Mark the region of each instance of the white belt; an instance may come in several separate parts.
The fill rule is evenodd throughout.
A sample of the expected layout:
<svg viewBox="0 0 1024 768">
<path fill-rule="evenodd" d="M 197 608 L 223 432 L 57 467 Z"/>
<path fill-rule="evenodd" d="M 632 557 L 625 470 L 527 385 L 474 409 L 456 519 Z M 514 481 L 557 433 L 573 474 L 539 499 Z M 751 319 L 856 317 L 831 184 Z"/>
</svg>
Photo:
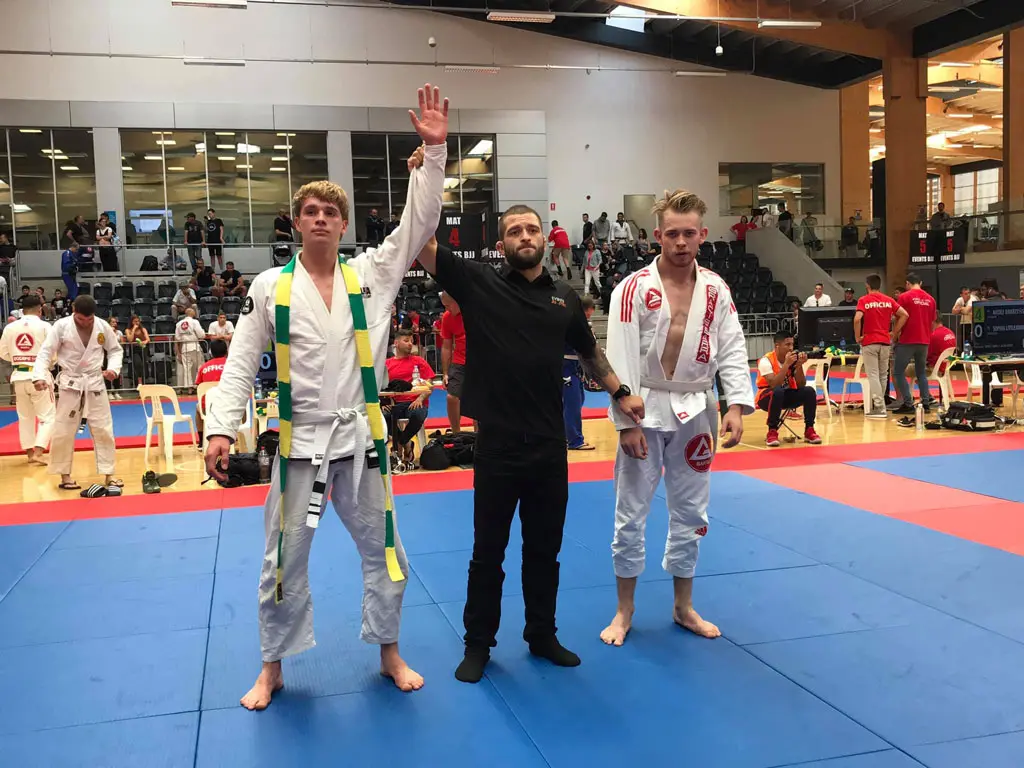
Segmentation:
<svg viewBox="0 0 1024 768">
<path fill-rule="evenodd" d="M 313 489 L 307 509 L 306 527 L 317 528 L 321 517 L 323 504 L 326 493 L 326 485 L 329 462 L 326 458 L 327 449 L 336 430 L 341 426 L 354 423 L 355 438 L 352 492 L 353 504 L 357 498 L 366 452 L 366 438 L 370 431 L 367 415 L 358 409 L 342 408 L 332 411 L 314 411 L 295 415 L 292 422 L 293 426 L 306 425 L 328 425 L 326 429 L 314 439 L 312 464 L 318 469 L 313 485 Z M 377 457 L 385 461 L 387 457 Z"/>
<path fill-rule="evenodd" d="M 571 360 L 576 361 L 579 359 L 578 355 L 572 355 L 566 354 L 562 356 L 566 360 Z"/>
<path fill-rule="evenodd" d="M 683 394 L 707 392 L 713 388 L 712 380 L 705 380 L 690 382 L 677 381 L 652 378 L 653 377 L 641 376 L 641 386 L 651 389 Z"/>
</svg>

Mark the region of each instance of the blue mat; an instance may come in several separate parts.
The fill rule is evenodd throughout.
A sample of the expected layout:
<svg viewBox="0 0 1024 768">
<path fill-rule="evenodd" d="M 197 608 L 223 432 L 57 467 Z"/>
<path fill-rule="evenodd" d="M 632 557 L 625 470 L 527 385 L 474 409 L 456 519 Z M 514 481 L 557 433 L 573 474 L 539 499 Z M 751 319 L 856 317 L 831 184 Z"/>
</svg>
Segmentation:
<svg viewBox="0 0 1024 768">
<path fill-rule="evenodd" d="M 897 476 L 913 479 L 992 497 L 1018 502 L 1024 502 L 1024 484 L 1020 483 L 1019 472 L 1024 463 L 1024 450 L 987 452 L 979 454 L 958 454 L 857 462 L 855 465 Z"/>
<path fill-rule="evenodd" d="M 159 768 L 192 768 L 199 723 L 199 712 L 183 713 L 8 735 L 4 737 L 4 764 L 12 766 L 45 766 L 49 768 Z"/>
<path fill-rule="evenodd" d="M 927 743 L 974 737 L 1024 729 L 1024 646 L 951 617 L 940 616 L 908 626 L 855 632 L 752 646 L 748 650 L 784 675 L 841 710 L 897 747 L 904 748 Z"/>
<path fill-rule="evenodd" d="M 530 656 L 522 640 L 521 602 L 517 597 L 503 601 L 503 622 L 487 675 L 553 768 L 642 766 L 668 764 L 685 748 L 686 764 L 760 768 L 884 749 L 888 745 L 839 712 L 755 660 L 748 653 L 725 640 L 709 641 L 692 636 L 669 622 L 672 588 L 669 582 L 639 584 L 633 634 L 623 648 L 606 647 L 597 636 L 614 612 L 615 588 L 564 591 L 560 596 L 559 637 L 584 660 L 577 669 L 559 669 Z M 453 626 L 461 626 L 461 603 L 442 605 Z"/>
<path fill-rule="evenodd" d="M 4 597 L 24 576 L 60 535 L 69 524 L 65 522 L 47 524 L 0 527 L 0 600 Z"/>
<path fill-rule="evenodd" d="M 907 751 L 931 768 L 965 768 L 969 766 L 982 766 L 986 768 L 1020 768 L 1024 752 L 1024 732 L 1019 731 L 1012 733 L 1002 734 L 985 737 L 913 747 Z"/>
<path fill-rule="evenodd" d="M 799 768 L 922 768 L 920 763 L 902 752 L 894 750 L 884 751 L 860 755 L 799 764 Z M 798 768 L 794 764 L 793 768 Z"/>
<path fill-rule="evenodd" d="M 221 515 L 219 511 L 169 514 L 73 521 L 52 546 L 54 550 L 115 544 L 133 544 L 149 542 L 209 538 L 218 536 Z"/>
<path fill-rule="evenodd" d="M 8 426 L 17 422 L 18 419 L 16 410 L 12 409 L 0 411 L 0 428 Z"/>
</svg>

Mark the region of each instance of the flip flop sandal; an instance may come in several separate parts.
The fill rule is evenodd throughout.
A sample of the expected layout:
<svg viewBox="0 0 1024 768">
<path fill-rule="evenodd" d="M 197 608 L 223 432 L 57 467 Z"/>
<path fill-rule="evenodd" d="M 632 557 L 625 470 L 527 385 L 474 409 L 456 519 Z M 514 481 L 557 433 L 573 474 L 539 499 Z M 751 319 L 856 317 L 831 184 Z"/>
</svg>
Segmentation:
<svg viewBox="0 0 1024 768">
<path fill-rule="evenodd" d="M 107 496 L 113 497 L 122 495 L 122 487 L 112 484 L 107 487 Z"/>
<path fill-rule="evenodd" d="M 156 476 L 156 481 L 160 488 L 165 488 L 171 486 L 178 480 L 177 475 L 173 473 L 164 473 Z"/>
<path fill-rule="evenodd" d="M 113 487 L 123 488 L 124 484 L 123 480 L 115 478 L 110 481 L 109 485 Z"/>
<path fill-rule="evenodd" d="M 76 482 L 72 481 L 73 482 L 63 483 L 63 482 L 59 484 L 58 488 L 62 490 L 80 490 L 81 486 Z"/>
<path fill-rule="evenodd" d="M 580 451 L 591 451 L 596 449 L 595 446 L 585 443 L 581 445 L 574 447 L 569 447 L 569 450 Z"/>
<path fill-rule="evenodd" d="M 98 484 L 93 484 L 81 492 L 81 497 L 86 498 L 93 498 L 107 496 L 108 494 L 108 490 L 106 486 Z"/>
</svg>

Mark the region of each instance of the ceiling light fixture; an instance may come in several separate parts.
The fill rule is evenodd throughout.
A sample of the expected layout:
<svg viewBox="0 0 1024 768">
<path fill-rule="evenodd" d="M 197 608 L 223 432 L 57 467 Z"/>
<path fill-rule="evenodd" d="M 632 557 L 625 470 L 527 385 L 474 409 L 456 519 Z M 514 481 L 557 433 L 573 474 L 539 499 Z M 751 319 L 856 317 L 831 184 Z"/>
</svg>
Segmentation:
<svg viewBox="0 0 1024 768">
<path fill-rule="evenodd" d="M 973 113 L 946 113 L 944 117 L 955 119 L 970 119 L 974 117 Z"/>
<path fill-rule="evenodd" d="M 66 171 L 78 171 L 80 167 L 71 165 L 67 165 L 65 166 L 60 166 L 61 170 Z"/>
<path fill-rule="evenodd" d="M 18 204 L 16 203 L 11 206 L 13 213 L 24 213 L 31 212 L 31 207 L 25 204 Z"/>
<path fill-rule="evenodd" d="M 218 156 L 216 160 L 228 162 L 227 161 L 233 162 L 236 160 L 236 156 Z"/>
<path fill-rule="evenodd" d="M 25 134 L 37 134 L 42 133 L 42 129 L 19 129 L 19 132 Z"/>
<path fill-rule="evenodd" d="M 185 57 L 183 61 L 185 65 L 208 66 L 244 67 L 247 62 L 243 59 L 226 59 L 195 57 Z"/>
<path fill-rule="evenodd" d="M 939 62 L 937 66 L 944 67 L 970 67 L 977 66 L 976 64 L 968 62 Z"/>
<path fill-rule="evenodd" d="M 254 166 L 247 164 L 236 164 L 236 168 L 239 169 L 245 169 L 247 170 L 252 168 Z"/>
<path fill-rule="evenodd" d="M 445 65 L 444 69 L 446 73 L 467 73 L 490 74 L 496 75 L 500 72 L 500 68 L 495 66 L 465 65 Z"/>
<path fill-rule="evenodd" d="M 247 0 L 171 0 L 172 7 L 199 7 L 229 9 L 239 9 L 243 10 L 247 8 Z"/>
<path fill-rule="evenodd" d="M 144 155 L 144 160 L 158 161 L 162 161 L 164 156 L 160 155 Z"/>
<path fill-rule="evenodd" d="M 176 140 L 157 140 L 156 144 L 162 146 L 172 146 L 176 145 Z"/>
<path fill-rule="evenodd" d="M 216 147 L 218 149 L 233 150 L 237 149 L 235 144 L 217 144 Z"/>
<path fill-rule="evenodd" d="M 493 150 L 493 140 L 482 139 L 473 146 L 467 154 L 467 156 L 477 157 L 488 156 L 492 154 Z"/>
<path fill-rule="evenodd" d="M 168 166 L 167 169 L 169 171 L 184 171 L 186 167 L 180 166 Z"/>
<path fill-rule="evenodd" d="M 497 22 L 522 23 L 552 23 L 555 19 L 555 13 L 531 12 L 492 11 L 487 14 L 487 20 Z"/>
<path fill-rule="evenodd" d="M 273 145 L 273 149 L 276 150 L 290 150 L 292 145 L 286 144 L 282 145 Z"/>
<path fill-rule="evenodd" d="M 869 131 L 871 133 L 882 133 L 884 129 L 880 128 L 870 128 Z"/>
<path fill-rule="evenodd" d="M 957 93 L 964 89 L 954 86 L 929 86 L 929 91 L 933 93 Z"/>
<path fill-rule="evenodd" d="M 795 29 L 814 29 L 822 27 L 822 21 L 811 21 L 784 19 L 772 19 L 768 20 L 758 20 L 758 28 Z"/>
<path fill-rule="evenodd" d="M 288 169 L 285 167 L 277 166 L 273 166 L 268 169 L 272 172 L 284 172 Z"/>
<path fill-rule="evenodd" d="M 286 162 L 288 161 L 288 157 L 286 156 L 272 156 L 271 159 L 272 162 Z"/>
<path fill-rule="evenodd" d="M 705 70 L 682 70 L 673 72 L 675 77 L 722 77 L 726 76 L 726 72 Z"/>
<path fill-rule="evenodd" d="M 215 132 L 215 135 L 220 136 L 234 136 L 236 132 Z"/>
<path fill-rule="evenodd" d="M 131 171 L 133 170 L 132 166 L 130 166 L 124 165 L 126 166 L 122 166 L 122 170 L 125 171 Z"/>
<path fill-rule="evenodd" d="M 1003 119 L 1003 114 L 1000 113 L 991 115 L 992 118 L 997 119 Z"/>
</svg>

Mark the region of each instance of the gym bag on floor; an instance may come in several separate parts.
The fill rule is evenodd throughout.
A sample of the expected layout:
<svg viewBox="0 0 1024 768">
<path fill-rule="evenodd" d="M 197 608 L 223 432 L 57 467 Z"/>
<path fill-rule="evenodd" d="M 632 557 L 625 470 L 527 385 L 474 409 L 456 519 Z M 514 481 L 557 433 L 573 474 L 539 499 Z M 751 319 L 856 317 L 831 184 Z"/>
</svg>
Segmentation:
<svg viewBox="0 0 1024 768">
<path fill-rule="evenodd" d="M 475 432 L 454 434 L 447 430 L 443 435 L 440 431 L 436 431 L 430 435 L 427 443 L 421 451 L 420 462 L 421 468 L 434 471 L 444 470 L 452 466 L 459 466 L 472 465 L 474 456 Z"/>
</svg>

